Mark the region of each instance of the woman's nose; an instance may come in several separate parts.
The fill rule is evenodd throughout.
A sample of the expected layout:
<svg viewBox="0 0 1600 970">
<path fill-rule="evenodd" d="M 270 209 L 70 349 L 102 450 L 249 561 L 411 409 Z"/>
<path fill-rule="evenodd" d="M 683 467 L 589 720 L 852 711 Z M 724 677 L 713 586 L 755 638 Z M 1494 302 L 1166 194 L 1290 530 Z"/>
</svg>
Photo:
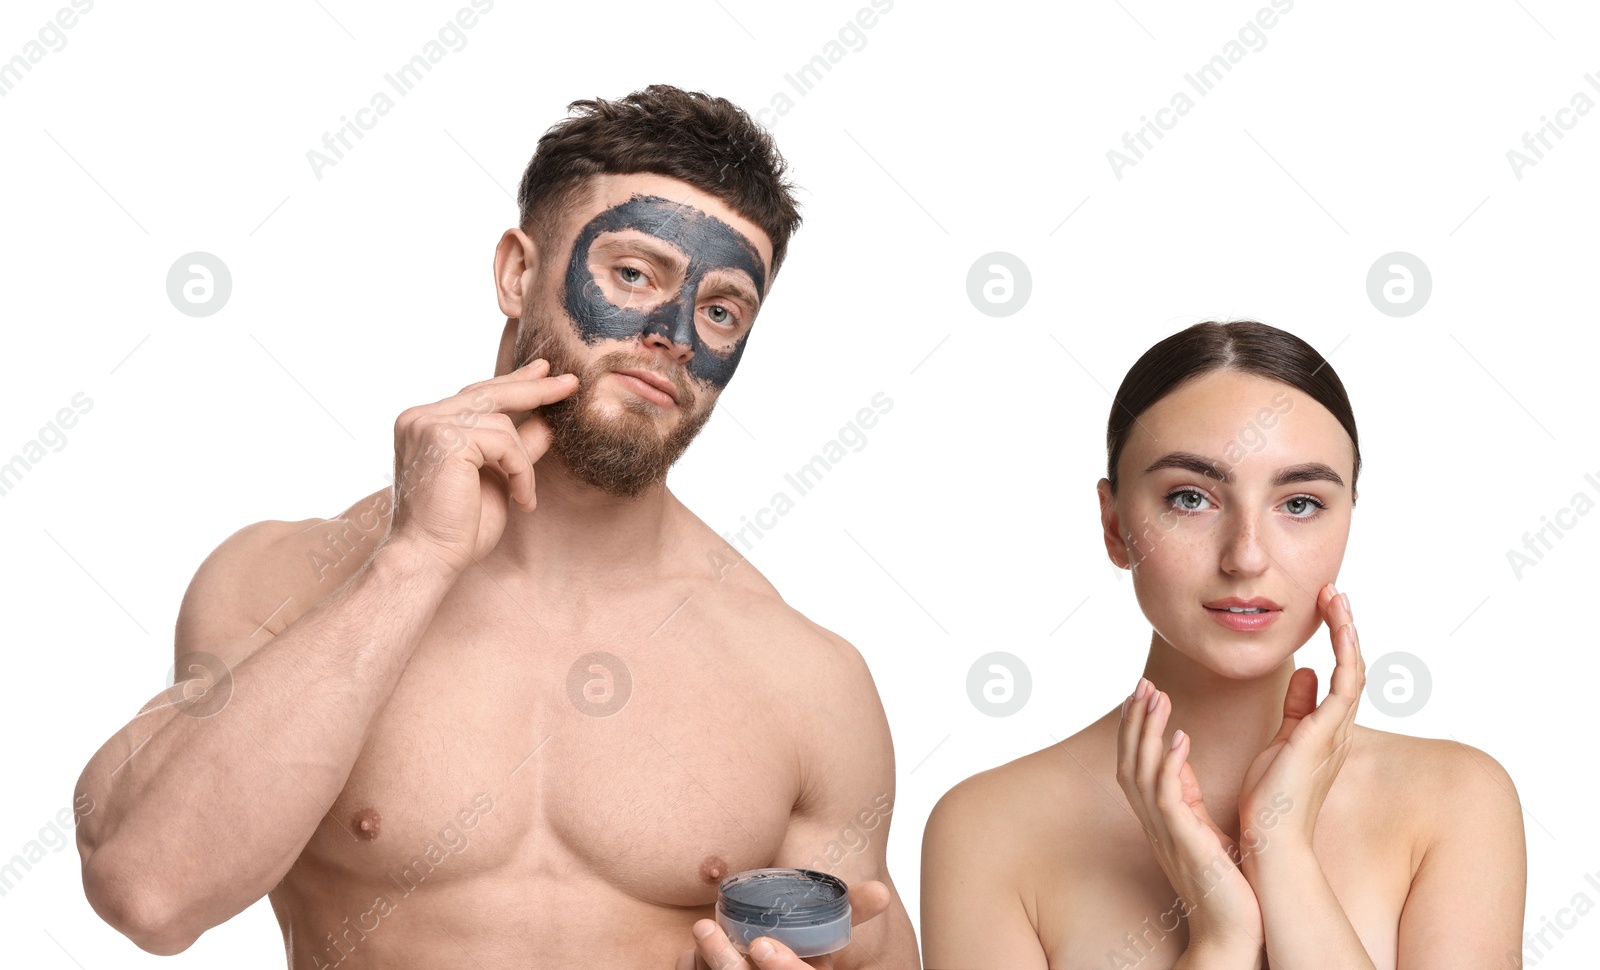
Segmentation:
<svg viewBox="0 0 1600 970">
<path fill-rule="evenodd" d="M 1263 542 L 1258 522 L 1252 517 L 1238 516 L 1229 521 L 1220 563 L 1224 571 L 1256 576 L 1265 571 L 1272 559 Z"/>
</svg>

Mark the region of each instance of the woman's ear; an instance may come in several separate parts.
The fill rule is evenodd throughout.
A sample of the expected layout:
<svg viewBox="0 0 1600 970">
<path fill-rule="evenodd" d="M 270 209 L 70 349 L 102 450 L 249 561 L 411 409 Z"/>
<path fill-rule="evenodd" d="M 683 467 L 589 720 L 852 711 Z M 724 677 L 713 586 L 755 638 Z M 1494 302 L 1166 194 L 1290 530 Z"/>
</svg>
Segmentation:
<svg viewBox="0 0 1600 970">
<path fill-rule="evenodd" d="M 1126 569 L 1131 568 L 1128 542 L 1122 536 L 1121 525 L 1108 479 L 1103 477 L 1097 484 L 1097 488 L 1102 524 L 1103 538 L 1109 558 L 1119 568 Z"/>
</svg>

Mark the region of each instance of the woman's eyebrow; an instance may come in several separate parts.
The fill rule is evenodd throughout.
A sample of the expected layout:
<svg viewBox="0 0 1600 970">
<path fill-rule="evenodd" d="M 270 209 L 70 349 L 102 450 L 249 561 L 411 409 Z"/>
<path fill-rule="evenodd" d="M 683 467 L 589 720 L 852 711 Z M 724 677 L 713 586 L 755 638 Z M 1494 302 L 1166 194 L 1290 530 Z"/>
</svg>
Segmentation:
<svg viewBox="0 0 1600 970">
<path fill-rule="evenodd" d="M 1145 475 L 1163 468 L 1176 468 L 1206 476 L 1230 486 L 1237 481 L 1230 467 L 1225 463 L 1193 453 L 1183 452 L 1172 452 L 1158 458 L 1144 470 Z M 1274 474 L 1270 485 L 1277 487 L 1289 484 L 1314 481 L 1327 481 L 1342 487 L 1342 478 L 1329 466 L 1320 462 L 1305 462 L 1278 469 Z"/>
</svg>

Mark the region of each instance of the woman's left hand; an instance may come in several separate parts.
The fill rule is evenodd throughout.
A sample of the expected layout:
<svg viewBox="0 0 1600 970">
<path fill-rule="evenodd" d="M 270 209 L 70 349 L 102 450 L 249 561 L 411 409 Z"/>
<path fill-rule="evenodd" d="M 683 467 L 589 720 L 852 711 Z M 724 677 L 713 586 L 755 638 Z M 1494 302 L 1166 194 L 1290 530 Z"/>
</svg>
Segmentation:
<svg viewBox="0 0 1600 970">
<path fill-rule="evenodd" d="M 1348 753 L 1353 734 L 1355 713 L 1367 678 L 1348 598 L 1329 583 L 1320 590 L 1317 601 L 1327 625 L 1336 661 L 1329 694 L 1320 705 L 1316 703 L 1317 677 L 1313 668 L 1299 668 L 1293 673 L 1285 696 L 1283 722 L 1276 736 L 1252 762 L 1245 774 L 1238 803 L 1241 823 L 1241 843 L 1257 822 L 1275 828 L 1274 835 L 1292 838 L 1309 850 L 1318 813 Z M 1289 823 L 1279 828 L 1279 818 Z"/>
</svg>

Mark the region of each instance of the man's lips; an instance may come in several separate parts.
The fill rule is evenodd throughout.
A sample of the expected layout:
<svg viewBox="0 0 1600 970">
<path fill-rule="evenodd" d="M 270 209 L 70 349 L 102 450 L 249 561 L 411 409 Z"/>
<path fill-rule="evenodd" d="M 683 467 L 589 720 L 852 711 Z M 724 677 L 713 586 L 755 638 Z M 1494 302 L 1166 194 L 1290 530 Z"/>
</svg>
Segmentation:
<svg viewBox="0 0 1600 970">
<path fill-rule="evenodd" d="M 647 385 L 664 395 L 675 405 L 679 403 L 677 390 L 674 384 L 663 376 L 653 371 L 641 369 L 626 369 L 614 371 L 614 373 L 637 381 Z"/>
</svg>

